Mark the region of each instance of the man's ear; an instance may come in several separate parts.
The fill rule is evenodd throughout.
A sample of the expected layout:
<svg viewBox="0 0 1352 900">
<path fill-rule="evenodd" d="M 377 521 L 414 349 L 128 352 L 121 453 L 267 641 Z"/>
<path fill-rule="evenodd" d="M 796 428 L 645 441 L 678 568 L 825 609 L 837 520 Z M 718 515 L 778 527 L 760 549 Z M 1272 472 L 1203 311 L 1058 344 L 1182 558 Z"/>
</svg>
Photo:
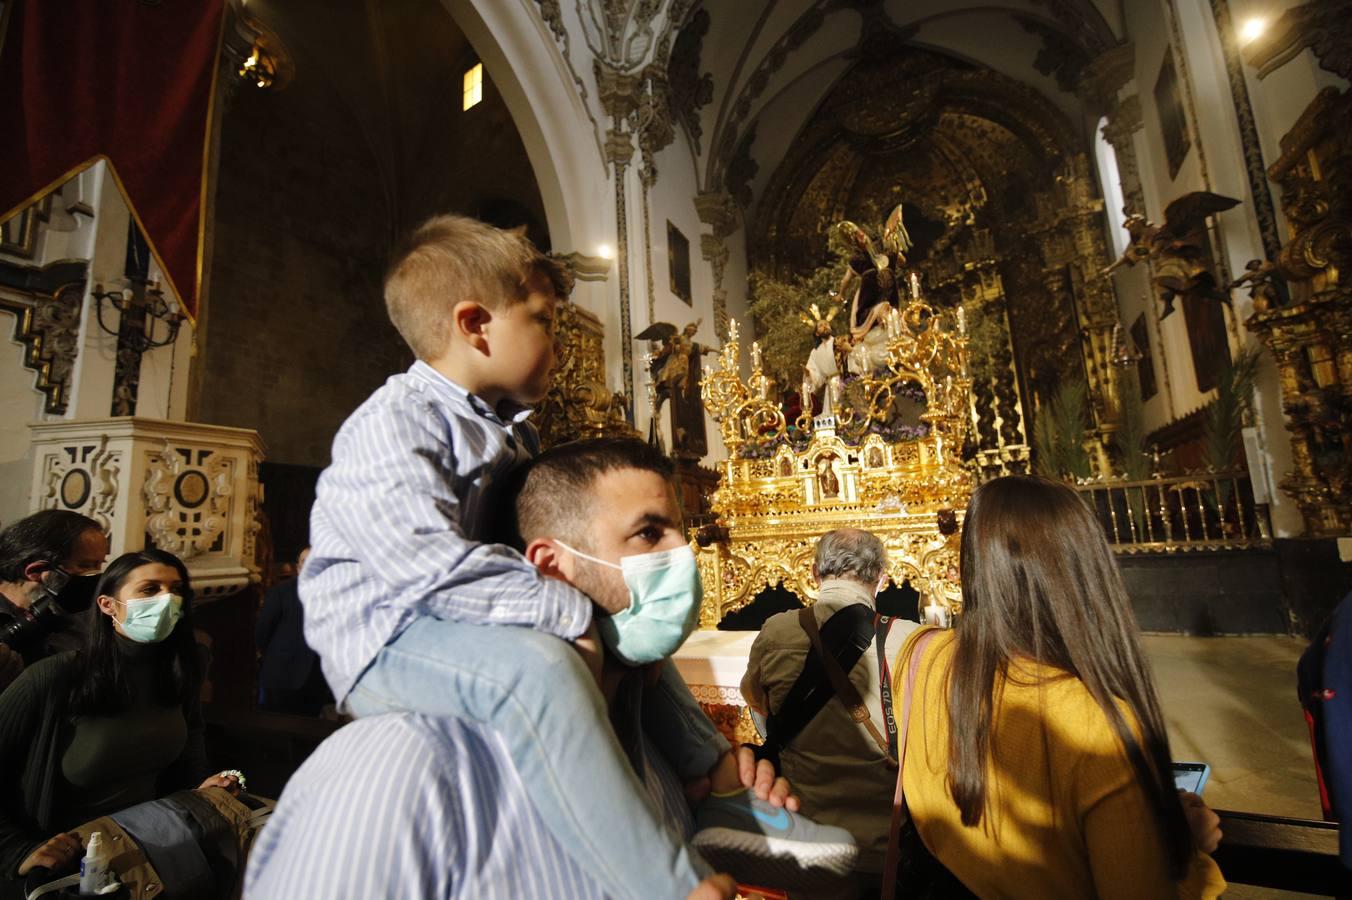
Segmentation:
<svg viewBox="0 0 1352 900">
<path fill-rule="evenodd" d="M 33 582 L 40 582 L 44 574 L 53 568 L 52 564 L 48 562 L 39 560 L 31 562 L 24 566 L 23 573 L 26 580 Z"/>
<path fill-rule="evenodd" d="M 821 579 L 818 568 L 815 562 L 813 563 L 811 571 L 812 579 L 819 588 L 821 584 Z"/>
<path fill-rule="evenodd" d="M 451 312 L 452 328 L 455 336 L 467 342 L 475 349 L 486 354 L 488 350 L 486 327 L 492 317 L 491 312 L 479 302 L 472 300 L 461 300 L 454 305 Z"/>
<path fill-rule="evenodd" d="M 575 560 L 572 554 L 565 551 L 551 539 L 537 538 L 528 543 L 524 552 L 525 558 L 545 576 L 559 579 L 571 583 L 574 573 Z"/>
</svg>

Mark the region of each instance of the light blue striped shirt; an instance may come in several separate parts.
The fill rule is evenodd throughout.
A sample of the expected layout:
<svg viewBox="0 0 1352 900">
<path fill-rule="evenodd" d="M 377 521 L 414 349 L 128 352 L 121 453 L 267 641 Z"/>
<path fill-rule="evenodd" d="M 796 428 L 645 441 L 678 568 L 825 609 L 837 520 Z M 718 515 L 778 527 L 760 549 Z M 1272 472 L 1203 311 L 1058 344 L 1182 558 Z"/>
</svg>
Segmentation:
<svg viewBox="0 0 1352 900">
<path fill-rule="evenodd" d="M 307 642 L 319 653 L 327 680 L 341 702 L 378 653 L 416 617 L 427 615 L 470 623 L 526 626 L 572 640 L 590 624 L 592 602 L 563 581 L 544 577 L 517 552 L 503 545 L 483 542 L 490 525 L 486 497 L 493 483 L 538 451 L 538 439 L 524 408 L 506 421 L 485 403 L 419 360 L 407 373 L 393 376 L 348 418 L 334 440 L 331 463 L 321 476 L 311 517 L 311 553 L 299 579 Z"/>
<path fill-rule="evenodd" d="M 292 777 L 250 855 L 244 890 L 246 900 L 407 898 L 411 900 L 517 900 L 523 898 L 586 900 L 605 897 L 602 887 L 566 854 L 542 822 L 511 762 L 504 742 L 489 728 L 457 720 L 396 713 L 359 719 L 326 739 Z M 679 783 L 660 755 L 649 746 L 641 755 L 647 788 L 663 820 L 685 841 L 693 831 L 693 822 Z"/>
</svg>

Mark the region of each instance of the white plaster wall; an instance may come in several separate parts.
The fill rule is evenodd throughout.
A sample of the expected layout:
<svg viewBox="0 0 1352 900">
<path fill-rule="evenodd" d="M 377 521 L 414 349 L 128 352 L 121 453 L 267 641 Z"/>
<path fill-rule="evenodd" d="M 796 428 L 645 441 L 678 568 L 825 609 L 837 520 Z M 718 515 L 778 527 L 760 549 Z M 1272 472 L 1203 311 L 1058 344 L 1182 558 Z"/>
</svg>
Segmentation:
<svg viewBox="0 0 1352 900">
<path fill-rule="evenodd" d="M 678 128 L 674 142 L 658 153 L 655 160 L 659 178 L 650 193 L 650 232 L 655 321 L 665 321 L 680 327 L 697 319 L 701 322 L 694 340 L 707 347 L 718 347 L 712 299 L 713 279 L 711 267 L 701 254 L 700 236 L 705 227 L 699 220 L 694 201 L 699 188 L 693 153 L 684 131 Z M 682 233 L 690 244 L 690 259 L 692 304 L 688 305 L 670 290 L 668 220 Z M 635 335 L 647 327 L 646 274 L 636 285 L 633 313 Z M 647 349 L 646 342 L 635 341 L 636 380 L 647 380 L 640 358 Z M 664 409 L 661 427 L 667 447 L 671 447 L 670 416 Z M 650 414 L 645 400 L 641 417 L 645 434 Z M 706 433 L 710 433 L 715 424 L 706 416 Z M 640 245 L 636 254 L 642 256 Z"/>
</svg>

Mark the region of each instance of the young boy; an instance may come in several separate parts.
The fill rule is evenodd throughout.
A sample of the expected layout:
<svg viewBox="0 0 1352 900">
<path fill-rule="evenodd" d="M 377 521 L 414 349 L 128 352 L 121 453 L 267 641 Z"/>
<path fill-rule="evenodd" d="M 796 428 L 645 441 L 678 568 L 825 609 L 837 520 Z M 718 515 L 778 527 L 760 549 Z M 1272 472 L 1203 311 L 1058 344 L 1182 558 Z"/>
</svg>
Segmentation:
<svg viewBox="0 0 1352 900">
<path fill-rule="evenodd" d="M 600 694 L 585 679 L 577 651 L 567 643 L 588 635 L 591 600 L 559 580 L 544 578 L 517 551 L 486 541 L 491 517 L 485 505 L 492 485 L 538 450 L 538 438 L 524 419 L 546 392 L 554 356 L 554 306 L 569 293 L 568 274 L 522 236 L 454 215 L 429 220 L 414 233 L 388 273 L 384 291 L 391 320 L 419 359 L 408 372 L 393 377 L 349 417 L 335 438 L 331 465 L 320 478 L 311 523 L 313 549 L 300 581 L 307 639 L 318 653 L 335 696 L 355 716 L 404 709 L 486 723 L 499 733 L 542 816 L 565 848 L 618 896 L 685 896 L 708 871 L 702 860 L 670 835 L 658 820 L 613 735 Z M 716 792 L 742 787 L 729 747 L 686 691 L 671 702 L 695 714 L 679 716 L 659 739 L 683 780 L 710 775 Z M 570 685 L 568 704 L 558 702 L 559 685 Z"/>
</svg>

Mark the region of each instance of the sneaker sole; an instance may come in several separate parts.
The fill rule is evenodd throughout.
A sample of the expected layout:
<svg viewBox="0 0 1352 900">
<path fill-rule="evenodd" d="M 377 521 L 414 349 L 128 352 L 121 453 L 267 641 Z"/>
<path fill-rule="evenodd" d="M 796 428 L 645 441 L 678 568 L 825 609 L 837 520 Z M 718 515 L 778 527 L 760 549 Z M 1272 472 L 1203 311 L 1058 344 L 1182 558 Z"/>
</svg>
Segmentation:
<svg viewBox="0 0 1352 900">
<path fill-rule="evenodd" d="M 829 886 L 851 876 L 859 849 L 853 844 L 813 843 L 783 839 L 735 829 L 712 827 L 698 832 L 690 842 L 716 871 L 730 873 L 740 882 L 784 888 L 798 887 Z"/>
</svg>

